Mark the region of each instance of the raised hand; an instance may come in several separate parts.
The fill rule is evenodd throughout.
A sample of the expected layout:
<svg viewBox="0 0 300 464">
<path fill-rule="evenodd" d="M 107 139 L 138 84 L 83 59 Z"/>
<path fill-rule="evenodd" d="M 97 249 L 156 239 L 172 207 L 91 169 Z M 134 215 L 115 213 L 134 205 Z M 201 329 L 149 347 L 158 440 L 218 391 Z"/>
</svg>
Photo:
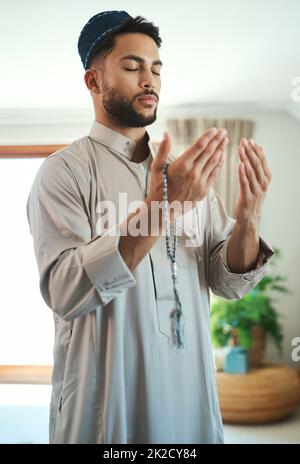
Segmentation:
<svg viewBox="0 0 300 464">
<path fill-rule="evenodd" d="M 242 138 L 239 147 L 239 153 L 240 161 L 238 169 L 240 188 L 240 192 L 235 207 L 235 214 L 237 222 L 241 224 L 245 224 L 249 222 L 258 223 L 261 215 L 262 205 L 272 178 L 270 170 L 267 163 L 263 148 L 255 143 L 253 139 Z"/>
<path fill-rule="evenodd" d="M 225 129 L 210 128 L 190 147 L 180 156 L 169 165 L 168 172 L 169 183 L 168 188 L 168 197 L 169 203 L 176 201 L 181 203 L 189 201 L 195 206 L 197 201 L 202 200 L 207 194 L 209 190 L 220 171 L 224 160 L 224 151 L 228 141 L 227 133 Z M 162 175 L 163 167 L 167 160 L 171 145 L 170 135 L 166 132 L 166 139 L 161 142 L 157 155 L 151 166 L 151 180 L 149 196 L 155 200 L 162 201 Z"/>
</svg>

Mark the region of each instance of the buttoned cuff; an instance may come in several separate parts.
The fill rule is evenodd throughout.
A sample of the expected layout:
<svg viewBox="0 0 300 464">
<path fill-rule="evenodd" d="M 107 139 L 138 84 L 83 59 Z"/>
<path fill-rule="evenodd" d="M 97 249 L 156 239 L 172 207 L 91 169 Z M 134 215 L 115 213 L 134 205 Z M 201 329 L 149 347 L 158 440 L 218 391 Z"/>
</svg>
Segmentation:
<svg viewBox="0 0 300 464">
<path fill-rule="evenodd" d="M 82 260 L 83 266 L 91 282 L 97 290 L 104 305 L 132 286 L 136 285 L 136 280 L 133 274 L 128 267 L 121 255 L 118 248 L 121 233 L 120 224 L 116 224 L 103 234 L 92 239 L 82 251 Z"/>
</svg>

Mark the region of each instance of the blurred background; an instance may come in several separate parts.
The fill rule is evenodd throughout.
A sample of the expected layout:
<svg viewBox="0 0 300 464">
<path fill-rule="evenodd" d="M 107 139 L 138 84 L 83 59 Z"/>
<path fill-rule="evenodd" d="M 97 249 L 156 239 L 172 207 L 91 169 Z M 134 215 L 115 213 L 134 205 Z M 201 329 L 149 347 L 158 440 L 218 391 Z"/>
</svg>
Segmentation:
<svg viewBox="0 0 300 464">
<path fill-rule="evenodd" d="M 300 102 L 299 29 L 300 3 L 296 0 L 226 0 L 172 0 L 144 2 L 136 0 L 118 1 L 40 0 L 2 0 L 0 4 L 0 38 L 1 62 L 0 85 L 0 140 L 1 264 L 0 273 L 1 291 L 0 314 L 0 443 L 48 443 L 48 413 L 54 327 L 51 310 L 46 306 L 39 292 L 39 278 L 26 216 L 26 202 L 34 176 L 47 154 L 87 134 L 94 119 L 92 101 L 83 79 L 84 72 L 77 49 L 77 40 L 82 28 L 89 18 L 100 11 L 125 9 L 131 16 L 142 15 L 159 27 L 163 42 L 159 54 L 164 64 L 162 70 L 162 87 L 156 122 L 147 128 L 153 140 L 159 143 L 165 129 L 171 133 L 173 152 L 179 155 L 209 126 L 226 127 L 231 141 L 222 173 L 215 187 L 231 216 L 238 189 L 237 169 L 238 157 L 237 146 L 241 137 L 253 137 L 264 149 L 273 177 L 264 205 L 260 233 L 278 252 L 278 258 L 270 272 L 273 277 L 238 306 L 226 307 L 225 303 L 212 298 L 215 305 L 212 332 L 217 357 L 216 372 L 227 443 L 300 443 L 299 381 L 300 359 L 300 237 L 299 233 L 300 221 Z M 257 341 L 262 355 L 256 364 L 249 361 L 243 372 L 243 354 L 248 353 L 257 326 L 263 329 L 263 340 Z M 249 319 L 232 318 L 234 312 L 248 311 Z M 233 367 L 224 367 L 229 351 L 233 357 Z M 266 319 L 268 314 L 276 320 L 270 325 Z"/>
</svg>

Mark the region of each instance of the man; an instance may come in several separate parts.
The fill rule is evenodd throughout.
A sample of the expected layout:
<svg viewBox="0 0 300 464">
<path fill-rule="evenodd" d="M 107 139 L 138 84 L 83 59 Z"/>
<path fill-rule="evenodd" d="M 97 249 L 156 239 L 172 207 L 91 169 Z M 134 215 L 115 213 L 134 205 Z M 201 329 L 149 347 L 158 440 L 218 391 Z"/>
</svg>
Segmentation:
<svg viewBox="0 0 300 464">
<path fill-rule="evenodd" d="M 274 252 L 257 233 L 262 205 L 271 177 L 262 149 L 252 141 L 242 140 L 240 146 L 240 193 L 236 206 L 236 220 L 228 217 L 221 200 L 211 187 L 221 168 L 228 139 L 226 131 L 210 128 L 186 152 L 174 159 L 170 155 L 171 140 L 167 132 L 157 151 L 144 127 L 155 122 L 161 84 L 161 63 L 158 52 L 161 42 L 157 28 L 142 17 L 131 18 L 125 11 L 106 11 L 92 17 L 80 33 L 78 47 L 85 71 L 85 83 L 92 96 L 96 117 L 88 136 L 79 139 L 48 157 L 38 171 L 28 199 L 27 212 L 40 275 L 40 290 L 47 305 L 53 310 L 55 325 L 54 367 L 52 379 L 53 388 L 50 419 L 50 443 L 223 443 L 223 433 L 215 381 L 209 323 L 209 290 L 228 299 L 239 299 L 260 281 Z M 163 199 L 163 168 L 168 162 L 168 202 L 190 202 L 199 219 L 196 225 L 198 242 L 193 241 L 195 227 L 188 222 L 179 235 L 176 254 L 178 289 L 185 318 L 183 350 L 172 344 L 170 317 L 174 306 L 174 290 L 163 230 L 163 216 L 160 212 L 155 222 L 150 207 Z M 125 193 L 129 203 L 139 201 L 140 207 L 125 210 L 106 228 L 101 215 L 107 202 L 120 207 L 120 195 Z M 147 234 L 136 234 L 131 224 L 148 219 Z M 170 209 L 170 222 L 174 225 L 183 216 Z"/>
</svg>

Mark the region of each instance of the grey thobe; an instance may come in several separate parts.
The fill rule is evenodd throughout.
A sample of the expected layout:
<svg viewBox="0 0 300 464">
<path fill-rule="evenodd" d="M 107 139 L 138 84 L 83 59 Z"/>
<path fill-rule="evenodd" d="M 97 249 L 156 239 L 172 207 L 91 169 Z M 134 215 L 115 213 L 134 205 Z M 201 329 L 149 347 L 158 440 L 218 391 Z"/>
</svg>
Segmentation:
<svg viewBox="0 0 300 464">
<path fill-rule="evenodd" d="M 196 226 L 185 229 L 187 236 L 193 237 L 193 227 L 202 233 L 202 242 L 187 247 L 183 235 L 179 236 L 177 254 L 179 288 L 185 319 L 185 347 L 182 351 L 171 344 L 170 313 L 174 306 L 173 288 L 169 262 L 166 255 L 165 236 L 161 236 L 133 273 L 129 270 L 118 249 L 121 219 L 111 226 L 110 231 L 102 232 L 99 226 L 99 205 L 106 200 L 111 200 L 118 206 L 119 192 L 127 192 L 129 201 L 144 200 L 145 176 L 139 166 L 131 160 L 136 143 L 123 135 L 95 121 L 88 136 L 79 139 L 51 155 L 43 162 L 36 175 L 27 201 L 27 214 L 40 276 L 40 290 L 47 305 L 53 310 L 55 325 L 54 368 L 52 378 L 52 393 L 50 417 L 50 443 L 170 443 L 223 443 L 222 423 L 217 396 L 210 333 L 210 299 L 209 288 L 216 294 L 228 299 L 239 299 L 260 281 L 274 251 L 260 236 L 260 254 L 257 268 L 243 274 L 231 273 L 227 264 L 226 249 L 235 221 L 227 215 L 220 197 L 211 189 L 206 198 L 199 203 Z M 147 133 L 150 150 L 149 164 L 155 155 L 155 145 L 151 142 Z"/>
</svg>

